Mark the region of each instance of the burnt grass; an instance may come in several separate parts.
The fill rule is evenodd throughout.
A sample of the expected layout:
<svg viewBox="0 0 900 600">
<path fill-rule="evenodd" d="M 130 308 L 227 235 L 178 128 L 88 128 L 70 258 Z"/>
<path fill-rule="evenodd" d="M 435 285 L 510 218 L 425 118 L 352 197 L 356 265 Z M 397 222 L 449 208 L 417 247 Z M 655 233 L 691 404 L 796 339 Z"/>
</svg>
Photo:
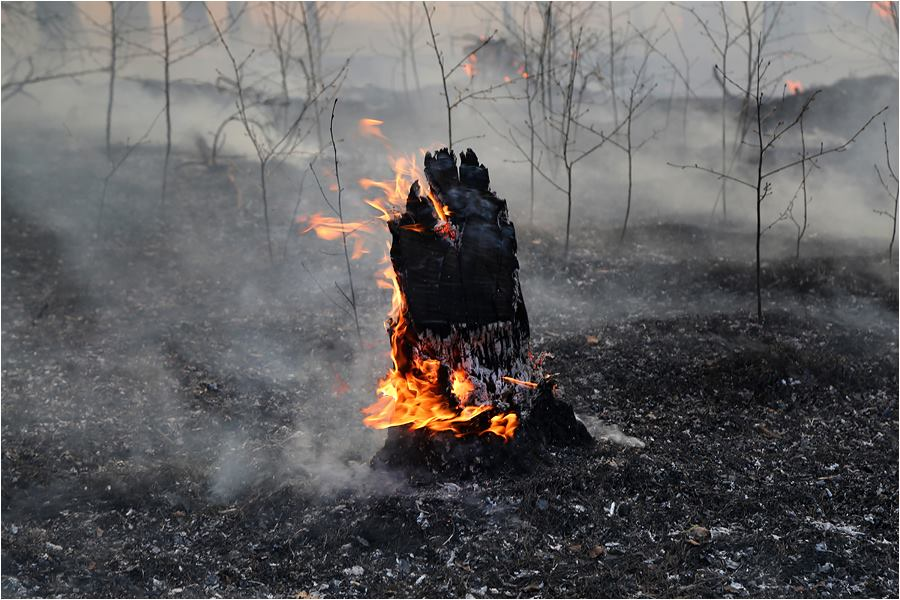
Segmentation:
<svg viewBox="0 0 900 600">
<path fill-rule="evenodd" d="M 131 220 L 123 200 L 109 204 L 109 224 L 96 233 L 94 201 L 71 201 L 80 191 L 58 180 L 35 183 L 24 164 L 4 166 L 2 241 L 3 273 L 2 566 L 3 596 L 286 596 L 382 597 L 827 596 L 898 596 L 897 273 L 870 248 L 822 243 L 797 262 L 775 241 L 765 266 L 766 320 L 755 320 L 748 235 L 742 229 L 642 223 L 618 246 L 616 230 L 578 230 L 568 264 L 561 262 L 557 233 L 519 227 L 522 278 L 537 352 L 546 353 L 546 370 L 556 373 L 564 397 L 598 437 L 588 448 L 554 448 L 528 469 L 463 477 L 450 473 L 411 482 L 403 473 L 371 473 L 366 466 L 381 438 L 361 426 L 358 408 L 370 402 L 382 364 L 336 387 L 334 374 L 363 353 L 386 353 L 387 342 L 378 329 L 387 301 L 381 292 L 362 293 L 367 333 L 359 343 L 346 316 L 326 302 L 296 293 L 299 267 L 268 268 L 257 217 L 240 213 L 215 173 L 181 173 L 172 185 L 181 199 L 155 218 L 156 205 Z M 331 440 L 345 436 L 371 440 L 337 453 L 330 453 Z M 304 437 L 302 462 L 284 449 Z M 38 210 L 22 208 L 44 186 Z M 613 424 L 632 440 L 609 435 Z"/>
</svg>

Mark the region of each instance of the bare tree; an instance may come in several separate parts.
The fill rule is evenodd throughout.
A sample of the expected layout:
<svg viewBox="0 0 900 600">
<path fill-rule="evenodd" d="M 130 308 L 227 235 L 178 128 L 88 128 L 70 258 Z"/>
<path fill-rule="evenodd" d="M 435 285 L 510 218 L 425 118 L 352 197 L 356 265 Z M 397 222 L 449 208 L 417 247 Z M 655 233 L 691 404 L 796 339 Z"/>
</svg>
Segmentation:
<svg viewBox="0 0 900 600">
<path fill-rule="evenodd" d="M 876 163 L 875 170 L 881 185 L 889 195 L 893 195 L 893 208 L 891 212 L 880 210 L 875 210 L 876 213 L 890 218 L 892 227 L 890 241 L 888 251 L 888 260 L 892 262 L 894 257 L 893 247 L 896 239 L 897 227 L 898 203 L 900 203 L 900 184 L 891 159 L 886 122 L 883 122 L 884 140 L 887 174 L 889 179 L 886 181 Z M 892 190 L 889 184 L 892 180 L 894 189 Z M 894 17 L 896 20 L 896 7 L 894 7 Z"/>
<path fill-rule="evenodd" d="M 688 98 L 695 96 L 695 94 L 690 83 L 692 62 L 689 58 L 675 26 L 666 10 L 664 8 L 663 15 L 667 22 L 675 40 L 678 49 L 684 63 L 683 68 L 679 68 L 664 54 L 660 53 L 664 60 L 669 64 L 677 78 L 680 79 L 684 87 L 684 100 L 682 108 L 682 139 L 686 141 L 688 113 Z"/>
<path fill-rule="evenodd" d="M 18 94 L 25 93 L 26 87 L 45 82 L 63 79 L 70 79 L 75 80 L 84 76 L 109 72 L 107 67 L 58 72 L 50 72 L 36 75 L 34 62 L 31 57 L 26 57 L 14 65 L 2 84 L 2 101 L 5 102 Z M 21 71 L 23 66 L 27 67 L 23 75 Z"/>
<path fill-rule="evenodd" d="M 637 143 L 633 142 L 633 124 L 641 113 L 641 107 L 655 89 L 656 85 L 648 85 L 645 76 L 646 69 L 652 49 L 650 44 L 646 44 L 642 63 L 634 74 L 633 81 L 627 99 L 622 99 L 624 111 L 625 137 L 624 143 L 609 138 L 611 144 L 626 154 L 627 160 L 627 184 L 626 209 L 619 241 L 624 241 L 626 233 L 632 206 L 633 174 L 633 162 L 635 153 L 656 136 L 654 134 Z"/>
<path fill-rule="evenodd" d="M 763 318 L 761 283 L 761 238 L 765 231 L 762 226 L 762 204 L 772 191 L 771 180 L 773 176 L 786 170 L 829 154 L 846 150 L 871 123 L 877 117 L 889 108 L 884 107 L 867 120 L 861 128 L 843 143 L 825 148 L 823 143 L 818 150 L 811 154 L 804 153 L 800 158 L 772 168 L 764 168 L 766 156 L 786 134 L 799 124 L 818 94 L 816 91 L 808 97 L 793 120 L 787 123 L 779 120 L 767 134 L 764 129 L 768 116 L 763 114 L 764 110 L 775 113 L 779 105 L 767 108 L 763 83 L 769 63 L 763 64 L 761 56 L 761 41 L 757 37 L 757 44 L 755 76 L 755 88 L 752 93 L 755 109 L 756 157 L 755 166 L 755 177 L 749 181 L 715 169 L 694 165 L 668 163 L 669 165 L 683 169 L 690 168 L 700 170 L 741 185 L 753 190 L 755 197 L 756 229 L 755 236 L 755 279 L 757 319 L 761 322 Z M 745 89 L 724 73 L 720 73 L 723 79 L 745 94 Z"/>
<path fill-rule="evenodd" d="M 166 139 L 161 196 L 161 203 L 165 202 L 167 191 L 169 168 L 172 145 L 172 135 L 171 70 L 172 66 L 194 55 L 219 40 L 217 35 L 208 35 L 208 25 L 204 22 L 196 23 L 193 28 L 182 31 L 181 35 L 173 38 L 170 34 L 170 25 L 178 19 L 187 22 L 183 17 L 184 5 L 181 12 L 170 18 L 167 4 L 164 0 L 161 4 L 162 12 L 162 21 L 163 48 L 161 53 L 150 47 L 135 42 L 131 43 L 149 54 L 161 57 L 163 64 L 163 88 L 165 100 L 166 124 Z M 224 31 L 226 32 L 235 27 L 242 15 L 244 8 L 230 15 Z M 215 21 L 211 14 L 210 20 Z"/>
<path fill-rule="evenodd" d="M 801 177 L 800 183 L 785 208 L 772 223 L 765 228 L 762 233 L 766 232 L 781 222 L 789 220 L 795 228 L 795 260 L 800 259 L 801 243 L 807 232 L 809 224 L 809 206 L 812 201 L 812 197 L 807 188 L 809 173 L 809 169 L 817 168 L 815 161 L 807 159 L 806 139 L 804 128 L 804 120 L 805 114 L 801 114 L 799 120 L 799 126 L 801 145 L 800 157 Z M 798 197 L 801 202 L 802 211 L 800 215 L 796 214 Z"/>
<path fill-rule="evenodd" d="M 341 12 L 347 7 L 345 3 L 307 1 L 295 3 L 299 10 L 285 10 L 285 3 L 279 2 L 286 17 L 299 26 L 302 33 L 302 41 L 306 46 L 306 53 L 297 53 L 293 57 L 303 72 L 306 83 L 306 97 L 313 101 L 313 114 L 316 124 L 315 129 L 319 149 L 325 146 L 322 129 L 322 118 L 324 110 L 328 105 L 325 101 L 325 90 L 328 84 L 343 67 L 339 67 L 336 71 L 326 73 L 323 64 L 323 57 L 330 44 L 341 18 Z M 332 21 L 330 28 L 325 28 L 324 23 L 328 20 Z M 332 11 L 331 19 L 327 18 Z"/>
<path fill-rule="evenodd" d="M 171 92 L 172 81 L 171 70 L 175 65 L 195 55 L 203 49 L 217 42 L 219 36 L 209 32 L 209 26 L 205 16 L 202 22 L 195 16 L 189 19 L 185 18 L 185 10 L 197 11 L 195 3 L 180 3 L 180 11 L 173 14 L 169 9 L 179 3 L 161 2 L 162 22 L 160 28 L 151 28 L 141 19 L 135 24 L 123 28 L 122 23 L 125 19 L 119 12 L 123 7 L 112 1 L 110 7 L 111 19 L 109 24 L 100 22 L 88 12 L 80 11 L 81 18 L 90 23 L 101 33 L 110 37 L 110 55 L 109 66 L 102 71 L 110 73 L 109 93 L 107 109 L 106 138 L 107 148 L 111 142 L 112 117 L 115 81 L 123 58 L 153 57 L 160 59 L 162 66 L 162 85 L 165 102 L 166 137 L 161 192 L 161 203 L 165 202 L 172 149 L 173 123 Z M 243 7 L 230 15 L 224 31 L 228 31 L 235 26 L 243 13 Z M 179 35 L 172 36 L 172 24 L 180 21 L 183 26 Z M 161 50 L 154 44 L 153 39 L 161 41 Z"/>
<path fill-rule="evenodd" d="M 425 14 L 431 39 L 431 46 L 434 50 L 440 72 L 447 117 L 448 139 L 448 149 L 453 150 L 453 138 L 452 113 L 454 109 L 469 100 L 489 98 L 494 91 L 511 83 L 511 81 L 488 86 L 484 88 L 474 90 L 467 86 L 461 89 L 457 88 L 455 96 L 451 98 L 448 88 L 449 79 L 468 61 L 471 56 L 475 56 L 483 48 L 490 43 L 496 33 L 496 30 L 454 65 L 448 68 L 443 52 L 440 49 L 437 42 L 437 35 L 434 29 L 432 18 L 433 8 L 429 9 L 428 5 L 423 0 L 422 4 Z"/>
<path fill-rule="evenodd" d="M 546 152 L 559 161 L 564 170 L 564 176 L 558 178 L 536 160 L 532 149 L 524 149 L 519 139 L 525 135 L 515 127 L 511 127 L 507 134 L 497 133 L 508 139 L 534 170 L 538 174 L 554 188 L 565 195 L 567 204 L 564 258 L 568 258 L 570 245 L 573 199 L 573 173 L 576 165 L 597 151 L 620 130 L 624 123 L 617 123 L 611 133 L 607 134 L 583 123 L 586 110 L 583 105 L 584 99 L 585 74 L 581 72 L 580 66 L 583 55 L 582 46 L 584 35 L 584 26 L 579 26 L 576 32 L 573 27 L 569 36 L 570 48 L 565 80 L 556 82 L 562 103 L 559 113 L 550 111 L 548 118 L 548 124 L 552 131 L 559 136 L 559 144 L 540 135 L 533 122 L 529 123 L 528 139 L 534 136 Z M 578 144 L 578 131 L 592 135 L 592 142 L 587 145 Z M 494 127 L 488 120 L 487 125 Z"/>
<path fill-rule="evenodd" d="M 726 10 L 725 2 L 719 2 L 719 11 L 722 26 L 721 39 L 712 30 L 708 23 L 702 19 L 694 8 L 687 8 L 688 12 L 693 15 L 715 50 L 719 63 L 721 72 L 727 75 L 728 71 L 728 54 L 732 45 L 737 42 L 736 36 L 732 36 L 729 19 Z M 726 143 L 727 117 L 726 111 L 728 94 L 725 78 L 721 82 L 721 105 L 720 109 L 721 127 L 721 172 L 725 173 L 728 171 L 727 164 Z M 727 195 L 726 180 L 722 179 L 719 195 L 722 202 L 722 214 L 723 220 L 727 220 Z"/>
<path fill-rule="evenodd" d="M 271 235 L 267 186 L 267 176 L 270 163 L 275 159 L 284 159 L 293 152 L 310 131 L 301 128 L 310 108 L 314 110 L 320 97 L 326 90 L 337 89 L 347 70 L 347 62 L 340 68 L 335 76 L 318 90 L 315 96 L 306 99 L 296 117 L 283 132 L 270 138 L 261 123 L 248 112 L 255 105 L 247 100 L 243 83 L 243 68 L 246 61 L 238 63 L 217 22 L 210 13 L 210 19 L 218 35 L 219 41 L 225 50 L 233 70 L 236 99 L 237 119 L 242 125 L 247 136 L 254 148 L 258 163 L 260 189 L 269 258 L 274 266 L 274 253 Z"/>
<path fill-rule="evenodd" d="M 900 41 L 900 28 L 898 28 L 898 2 L 894 0 L 884 0 L 875 2 L 848 5 L 855 7 L 868 4 L 868 10 L 876 16 L 874 28 L 870 25 L 868 16 L 861 24 L 846 14 L 847 5 L 839 3 L 823 3 L 822 7 L 827 13 L 829 17 L 826 27 L 828 32 L 839 42 L 846 47 L 859 53 L 889 73 L 896 74 L 898 66 L 898 41 Z"/>
<path fill-rule="evenodd" d="M 104 210 L 108 193 L 108 188 L 112 179 L 118 171 L 131 155 L 135 149 L 146 141 L 154 128 L 159 118 L 166 111 L 164 106 L 154 118 L 147 129 L 139 139 L 133 144 L 129 144 L 127 139 L 122 153 L 117 160 L 109 159 L 110 166 L 109 170 L 103 179 L 102 191 L 98 203 L 97 228 L 98 234 L 101 228 Z"/>
<path fill-rule="evenodd" d="M 168 172 L 171 150 L 171 106 L 170 83 L 170 71 L 171 59 L 170 52 L 171 48 L 170 44 L 167 2 L 161 2 L 163 27 L 164 53 L 163 57 L 164 65 L 164 83 L 166 126 L 166 140 L 161 197 L 161 203 L 165 201 L 167 188 Z"/>
<path fill-rule="evenodd" d="M 808 180 L 806 140 L 804 126 L 804 116 L 801 114 L 799 122 L 799 127 L 801 142 L 801 177 L 800 190 L 802 193 L 802 215 L 798 218 L 793 213 L 793 199 L 789 206 L 790 209 L 789 216 L 796 229 L 796 236 L 795 259 L 800 259 L 801 243 L 808 229 L 809 217 L 809 205 L 813 199 L 808 192 L 807 185 Z M 810 167 L 814 167 L 816 163 L 810 162 Z"/>
<path fill-rule="evenodd" d="M 110 48 L 109 73 L 108 98 L 106 115 L 105 142 L 107 157 L 111 159 L 112 155 L 111 150 L 111 133 L 115 84 L 117 63 L 117 49 L 119 44 L 119 40 L 116 29 L 116 2 L 109 1 L 110 13 Z"/>
<path fill-rule="evenodd" d="M 358 314 L 357 299 L 354 286 L 349 247 L 347 241 L 348 233 L 345 221 L 342 200 L 342 194 L 343 190 L 341 185 L 338 154 L 334 134 L 334 117 L 338 99 L 335 98 L 332 108 L 329 130 L 334 160 L 334 167 L 336 183 L 336 202 L 334 206 L 328 200 L 320 183 L 319 188 L 326 203 L 333 208 L 338 218 L 348 279 L 349 292 L 345 291 L 336 281 L 335 286 L 351 308 L 358 336 L 362 337 Z"/>
<path fill-rule="evenodd" d="M 393 45 L 400 53 L 399 64 L 401 71 L 401 80 L 405 94 L 409 94 L 408 69 L 411 71 L 417 93 L 421 92 L 421 85 L 418 71 L 416 46 L 420 28 L 422 24 L 421 15 L 413 3 L 398 3 L 392 2 L 384 5 L 384 12 L 388 19 L 393 38 Z"/>
</svg>

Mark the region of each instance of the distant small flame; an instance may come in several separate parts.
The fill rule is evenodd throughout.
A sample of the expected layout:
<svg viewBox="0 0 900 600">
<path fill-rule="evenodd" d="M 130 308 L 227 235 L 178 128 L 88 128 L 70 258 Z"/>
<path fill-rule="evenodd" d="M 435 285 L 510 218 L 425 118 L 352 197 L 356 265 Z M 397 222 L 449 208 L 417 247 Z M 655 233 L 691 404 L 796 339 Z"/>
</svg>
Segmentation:
<svg viewBox="0 0 900 600">
<path fill-rule="evenodd" d="M 366 137 L 373 137 L 387 142 L 387 139 L 382 132 L 380 127 L 385 123 L 381 120 L 369 118 L 364 118 L 359 120 L 359 127 L 358 127 L 360 135 Z"/>
<path fill-rule="evenodd" d="M 478 59 L 476 54 L 471 54 L 463 65 L 463 69 L 467 76 L 471 79 L 476 75 L 478 71 L 476 66 Z"/>
<path fill-rule="evenodd" d="M 871 3 L 872 9 L 877 13 L 880 18 L 893 22 L 894 16 L 894 3 L 890 1 L 877 1 Z"/>
<path fill-rule="evenodd" d="M 803 84 L 800 81 L 788 79 L 785 82 L 787 89 L 790 93 L 795 95 L 803 92 L 804 88 Z"/>
</svg>

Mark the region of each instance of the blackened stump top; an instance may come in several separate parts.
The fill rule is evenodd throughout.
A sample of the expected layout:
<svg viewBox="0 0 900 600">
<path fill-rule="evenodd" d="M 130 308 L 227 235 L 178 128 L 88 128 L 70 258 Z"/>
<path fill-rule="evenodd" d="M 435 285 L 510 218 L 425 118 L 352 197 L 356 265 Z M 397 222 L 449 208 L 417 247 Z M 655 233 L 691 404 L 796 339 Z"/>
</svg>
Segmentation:
<svg viewBox="0 0 900 600">
<path fill-rule="evenodd" d="M 462 154 L 459 168 L 452 150 L 443 149 L 425 156 L 425 174 L 433 194 L 450 212 L 450 228 L 434 230 L 439 223 L 430 199 L 421 195 L 418 185 L 412 186 L 407 202 L 407 210 L 399 220 L 390 224 L 393 239 L 391 257 L 399 283 L 406 297 L 410 320 L 417 330 L 428 329 L 440 333 L 452 326 L 474 327 L 499 322 L 514 322 L 526 340 L 528 335 L 527 317 L 517 275 L 518 267 L 515 229 L 509 219 L 506 202 L 490 191 L 488 170 L 480 164 L 474 152 L 469 150 Z"/>
</svg>

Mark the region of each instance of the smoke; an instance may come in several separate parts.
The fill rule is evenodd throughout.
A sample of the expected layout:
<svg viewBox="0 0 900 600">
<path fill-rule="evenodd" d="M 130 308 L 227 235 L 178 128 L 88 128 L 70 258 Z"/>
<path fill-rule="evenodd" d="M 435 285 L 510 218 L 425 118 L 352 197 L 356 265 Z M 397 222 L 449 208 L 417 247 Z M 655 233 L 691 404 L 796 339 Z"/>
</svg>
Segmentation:
<svg viewBox="0 0 900 600">
<path fill-rule="evenodd" d="M 299 184 L 318 150 L 314 134 L 270 170 L 270 215 L 277 266 L 268 267 L 253 147 L 237 122 L 226 125 L 221 164 L 213 169 L 198 148 L 198 137 L 210 148 L 215 131 L 235 111 L 233 94 L 217 87 L 218 75 L 231 69 L 220 46 L 214 43 L 172 67 L 174 155 L 169 198 L 160 203 L 163 132 L 162 120 L 114 175 L 101 205 L 102 181 L 112 169 L 103 144 L 108 88 L 105 74 L 33 85 L 3 104 L 3 221 L 8 244 L 25 256 L 4 258 L 4 357 L 4 436 L 38 422 L 31 435 L 68 441 L 90 454 L 107 443 L 117 454 L 156 468 L 174 464 L 203 474 L 208 497 L 220 503 L 289 484 L 312 494 L 381 493 L 398 488 L 398 482 L 367 467 L 385 434 L 362 427 L 360 409 L 374 401 L 374 384 L 388 367 L 388 342 L 382 326 L 391 295 L 374 284 L 387 234 L 380 230 L 364 239 L 369 253 L 352 264 L 362 330 L 358 337 L 338 286 L 348 286 L 340 243 L 299 235 L 291 217 L 330 210 L 309 176 L 298 202 Z M 695 68 L 697 99 L 668 98 L 670 72 L 658 56 L 647 73 L 661 84 L 635 126 L 635 137 L 650 140 L 634 157 L 633 234 L 625 251 L 615 242 L 624 212 L 626 157 L 607 147 L 578 165 L 575 175 L 573 263 L 566 272 L 547 257 L 559 256 L 566 209 L 564 196 L 539 176 L 536 183 L 535 224 L 529 225 L 529 169 L 515 149 L 484 122 L 505 133 L 525 120 L 523 104 L 507 99 L 466 103 L 453 113 L 458 148 L 472 146 L 490 169 L 493 188 L 507 201 L 518 228 L 523 289 L 537 343 L 595 328 L 607 320 L 746 309 L 745 290 L 713 288 L 702 296 L 679 296 L 684 282 L 670 279 L 666 264 L 716 259 L 737 269 L 752 253 L 753 194 L 738 185 L 729 186 L 729 223 L 724 227 L 710 214 L 721 183 L 713 177 L 666 163 L 717 164 L 721 131 L 707 43 L 684 13 L 679 26 L 688 54 L 702 58 Z M 356 51 L 336 111 L 335 127 L 347 220 L 373 220 L 358 178 L 391 179 L 393 174 L 381 140 L 361 135 L 357 123 L 364 118 L 382 119 L 381 131 L 400 153 L 436 148 L 445 137 L 445 119 L 432 52 L 419 32 L 416 60 L 423 87 L 407 96 L 400 90 L 398 56 L 380 7 L 357 6 L 332 23 L 338 33 L 323 62 L 329 69 Z M 890 225 L 872 210 L 890 208 L 871 166 L 885 163 L 879 118 L 846 153 L 824 158 L 810 176 L 811 230 L 803 250 L 807 256 L 869 252 L 887 245 Z M 115 92 L 111 133 L 117 154 L 136 142 L 163 106 L 160 57 L 133 50 L 124 55 Z M 885 104 L 891 150 L 896 159 L 896 79 L 877 82 L 851 102 L 823 97 L 812 110 L 808 145 L 840 143 Z M 836 46 L 813 34 L 830 16 L 813 7 L 786 8 L 785 32 L 798 31 L 795 43 L 817 58 L 828 45 L 827 60 L 791 74 L 809 88 L 833 84 L 863 60 L 851 47 Z M 67 51 L 42 52 L 42 30 L 34 27 L 3 36 L 18 53 L 4 52 L 4 82 L 18 58 L 32 56 L 55 69 L 74 70 L 103 59 L 80 49 L 105 43 L 97 31 L 71 40 Z M 490 18 L 450 5 L 440 5 L 434 19 L 448 57 L 462 56 L 469 36 L 491 32 Z M 259 47 L 247 64 L 248 81 L 264 90 L 276 67 L 261 22 L 250 18 L 233 40 L 240 57 Z M 887 322 L 888 309 L 847 295 L 833 297 L 826 316 L 867 324 Z M 797 172 L 780 175 L 764 208 L 767 225 L 779 216 L 799 183 Z M 792 230 L 782 222 L 765 235 L 764 258 L 773 261 L 791 255 Z M 26 358 L 60 387 L 52 391 L 16 370 Z M 314 161 L 326 195 L 335 182 L 328 152 Z M 604 127 L 612 118 L 599 87 L 591 117 Z M 657 4 L 636 8 L 633 23 L 644 27 L 659 15 Z M 772 159 L 782 162 L 796 155 L 798 139 L 790 137 Z M 655 260 L 656 267 L 632 273 L 629 252 Z M 743 150 L 735 173 L 749 174 L 753 148 Z M 684 245 L 684 231 L 710 232 L 703 243 Z M 617 443 L 633 443 L 614 428 L 598 432 Z M 790 309 L 806 310 L 786 292 L 779 302 Z M 46 398 L 47 408 L 24 406 L 33 398 Z M 587 247 L 606 253 L 600 258 L 579 254 Z M 663 224 L 680 231 L 667 240 Z M 670 35 L 661 45 L 675 56 Z M 298 78 L 291 93 L 304 94 Z M 561 173 L 544 162 L 552 178 Z M 872 266 L 871 277 L 887 277 Z"/>
</svg>

